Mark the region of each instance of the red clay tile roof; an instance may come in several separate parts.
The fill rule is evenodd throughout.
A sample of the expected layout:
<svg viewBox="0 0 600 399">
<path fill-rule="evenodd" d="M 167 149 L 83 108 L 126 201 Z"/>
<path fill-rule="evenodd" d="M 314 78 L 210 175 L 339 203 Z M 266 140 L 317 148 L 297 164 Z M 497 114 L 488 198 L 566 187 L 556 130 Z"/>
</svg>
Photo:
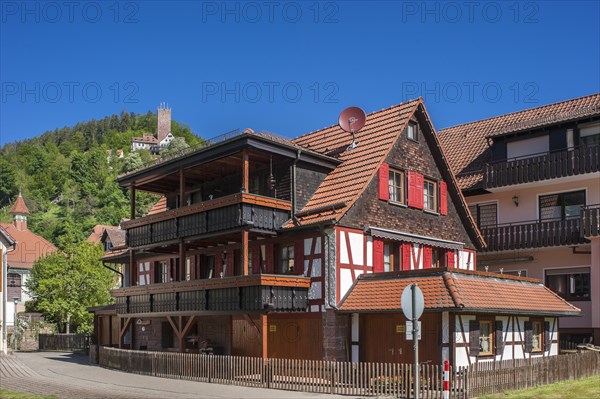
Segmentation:
<svg viewBox="0 0 600 399">
<path fill-rule="evenodd" d="M 438 132 L 439 137 L 450 164 L 457 176 L 461 190 L 478 189 L 482 179 L 482 173 L 485 162 L 490 161 L 489 148 L 486 138 L 500 136 L 506 134 L 578 119 L 595 115 L 600 115 L 600 93 L 583 97 L 487 119 L 443 129 Z"/>
<path fill-rule="evenodd" d="M 158 140 L 155 136 L 151 135 L 144 135 L 141 137 L 133 137 L 132 140 L 133 142 L 146 143 L 154 144 L 158 144 L 159 141 Z"/>
<path fill-rule="evenodd" d="M 30 213 L 26 204 L 21 194 L 20 193 L 16 200 L 11 209 L 11 213 L 14 214 L 28 214 Z"/>
<path fill-rule="evenodd" d="M 105 233 L 112 244 L 113 248 L 120 248 L 125 246 L 126 244 L 126 231 L 121 229 L 106 229 Z"/>
<path fill-rule="evenodd" d="M 341 302 L 339 310 L 345 312 L 372 312 L 401 311 L 401 297 L 404 287 L 416 282 L 424 294 L 425 310 L 451 310 L 456 311 L 556 315 L 580 315 L 580 310 L 556 295 L 539 281 L 534 279 L 503 275 L 492 273 L 440 268 L 378 274 L 363 274 L 357 279 L 349 292 Z"/>
<path fill-rule="evenodd" d="M 356 133 L 357 147 L 349 151 L 345 150 L 351 144 L 351 135 L 336 125 L 298 137 L 292 141 L 305 148 L 324 154 L 337 154 L 342 163 L 334 171 L 330 172 L 306 205 L 300 212 L 305 215 L 298 218 L 302 224 L 308 224 L 331 220 L 337 220 L 343 216 L 371 180 L 399 135 L 414 112 L 422 101 L 417 99 L 382 110 L 368 115 L 365 126 Z M 323 208 L 334 204 L 339 204 L 335 209 L 323 210 Z M 311 210 L 321 210 L 318 212 L 311 212 Z"/>
<path fill-rule="evenodd" d="M 58 250 L 54 245 L 40 236 L 35 234 L 27 229 L 23 230 L 17 230 L 13 223 L 9 224 L 0 224 L 0 225 L 17 243 L 16 250 L 7 254 L 8 267 L 26 268 L 30 269 L 35 261 L 42 257 Z"/>
<path fill-rule="evenodd" d="M 6 245 L 12 245 L 16 242 L 12 236 L 7 232 L 5 231 L 3 227 L 0 226 L 0 236 L 4 237 L 4 241 L 6 242 Z"/>
<path fill-rule="evenodd" d="M 92 232 L 88 237 L 85 242 L 94 243 L 100 243 L 104 230 L 113 230 L 119 228 L 116 226 L 101 225 L 97 225 L 93 227 Z"/>
<path fill-rule="evenodd" d="M 147 213 L 147 216 L 163 212 L 167 210 L 167 200 L 166 196 L 161 196 L 161 197 L 152 207 Z"/>
</svg>

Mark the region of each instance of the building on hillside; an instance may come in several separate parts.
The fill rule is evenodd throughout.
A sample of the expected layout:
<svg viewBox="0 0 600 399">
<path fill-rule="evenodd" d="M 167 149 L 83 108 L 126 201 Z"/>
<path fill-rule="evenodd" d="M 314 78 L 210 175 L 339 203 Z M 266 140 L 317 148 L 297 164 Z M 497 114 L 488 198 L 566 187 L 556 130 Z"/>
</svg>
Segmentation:
<svg viewBox="0 0 600 399">
<path fill-rule="evenodd" d="M 363 129 L 355 133 L 356 147 L 349 146 L 354 138 L 336 125 L 291 140 L 247 130 L 179 157 L 148 165 L 117 178 L 120 186 L 130 191 L 132 219 L 121 226 L 126 231 L 127 253 L 113 263 L 128 261 L 124 279 L 130 283 L 111 292 L 117 306 L 93 310 L 98 344 L 148 350 L 202 351 L 247 356 L 361 361 L 361 347 L 370 343 L 367 314 L 380 309 L 337 309 L 345 296 L 356 302 L 369 302 L 373 299 L 360 291 L 359 275 L 375 274 L 383 277 L 401 275 L 416 270 L 476 270 L 475 250 L 485 245 L 445 159 L 421 98 L 370 114 Z M 527 284 L 510 284 L 513 295 L 531 294 L 532 299 L 543 301 L 550 295 L 558 306 L 547 315 L 563 310 L 564 302 L 540 287 L 532 291 Z M 139 190 L 164 196 L 147 216 L 136 218 L 136 194 Z M 532 310 L 518 319 L 526 323 L 545 317 L 547 313 Z M 388 326 L 385 346 L 400 339 L 394 326 Z M 490 274 L 476 278 L 495 280 Z M 360 340 L 352 340 L 356 330 Z M 578 310 L 568 306 L 574 315 Z"/>
<path fill-rule="evenodd" d="M 0 226 L 0 303 L 0 352 L 7 354 L 7 328 L 5 315 L 7 314 L 7 310 L 6 306 L 7 302 L 6 291 L 7 293 L 6 284 L 7 278 L 6 274 L 7 268 L 7 253 L 14 251 L 16 248 L 16 241 Z"/>
<path fill-rule="evenodd" d="M 562 319 L 560 325 L 561 339 L 577 342 L 589 341 L 592 336 L 596 345 L 600 339 L 600 94 L 592 95 L 444 129 L 439 132 L 440 139 L 471 211 L 488 245 L 478 255 L 478 264 L 480 269 L 541 279 L 550 289 L 582 310 L 583 317 Z"/>
<path fill-rule="evenodd" d="M 11 209 L 13 216 L 13 223 L 9 224 L 0 224 L 0 227 L 13 238 L 16 243 L 16 249 L 7 254 L 6 277 L 6 324 L 12 329 L 15 312 L 25 311 L 25 302 L 31 299 L 28 294 L 25 285 L 30 275 L 34 262 L 40 258 L 58 250 L 53 244 L 28 229 L 27 220 L 29 211 L 21 194 L 20 193 Z"/>
<path fill-rule="evenodd" d="M 131 150 L 134 151 L 146 149 L 154 153 L 159 153 L 161 148 L 167 147 L 174 138 L 173 134 L 171 132 L 171 109 L 166 107 L 167 106 L 163 103 L 157 108 L 157 116 L 158 120 L 157 127 L 157 131 L 156 135 L 144 135 L 141 137 L 133 137 Z"/>
<path fill-rule="evenodd" d="M 91 243 L 100 243 L 102 238 L 105 231 L 106 230 L 115 230 L 119 228 L 118 226 L 100 225 L 95 225 L 92 229 L 92 233 L 87 237 L 86 242 Z"/>
</svg>

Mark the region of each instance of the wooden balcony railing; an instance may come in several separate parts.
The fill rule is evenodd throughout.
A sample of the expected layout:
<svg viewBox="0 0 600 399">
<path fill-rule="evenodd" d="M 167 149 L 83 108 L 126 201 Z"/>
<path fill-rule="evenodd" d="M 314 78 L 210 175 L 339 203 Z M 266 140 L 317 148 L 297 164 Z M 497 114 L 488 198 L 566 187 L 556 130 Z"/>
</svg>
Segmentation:
<svg viewBox="0 0 600 399">
<path fill-rule="evenodd" d="M 239 193 L 191 205 L 136 219 L 123 223 L 122 227 L 127 230 L 127 244 L 131 248 L 167 242 L 183 238 L 222 231 L 249 225 L 256 229 L 268 230 L 272 231 L 280 228 L 283 223 L 290 218 L 291 202 L 253 194 Z"/>
<path fill-rule="evenodd" d="M 155 284 L 117 289 L 111 291 L 111 295 L 115 297 L 117 314 L 123 315 L 130 314 L 174 313 L 199 312 L 247 311 L 278 310 L 284 311 L 305 310 L 307 305 L 310 282 L 310 277 L 281 275 L 266 275 L 265 274 L 222 278 Z"/>
<path fill-rule="evenodd" d="M 587 242 L 581 233 L 582 218 L 570 218 L 562 220 L 550 220 L 526 222 L 510 224 L 503 224 L 492 226 L 482 227 L 481 231 L 487 243 L 486 252 L 521 249 L 546 247 L 568 245 L 577 245 Z"/>
<path fill-rule="evenodd" d="M 504 161 L 487 164 L 484 168 L 483 182 L 484 188 L 488 189 L 570 176 L 596 172 L 600 171 L 600 146 L 582 146 L 562 151 L 534 154 L 530 157 Z"/>
<path fill-rule="evenodd" d="M 582 210 L 582 221 L 581 236 L 587 238 L 596 237 L 600 236 L 600 204 L 586 206 Z"/>
</svg>

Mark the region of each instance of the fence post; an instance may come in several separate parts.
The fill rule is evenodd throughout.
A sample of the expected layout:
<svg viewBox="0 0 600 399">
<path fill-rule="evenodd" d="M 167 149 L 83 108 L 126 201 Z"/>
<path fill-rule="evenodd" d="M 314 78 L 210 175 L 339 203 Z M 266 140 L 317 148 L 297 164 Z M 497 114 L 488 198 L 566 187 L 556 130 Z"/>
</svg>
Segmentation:
<svg viewBox="0 0 600 399">
<path fill-rule="evenodd" d="M 331 394 L 335 394 L 335 362 L 330 362 L 330 379 L 331 383 L 330 392 Z"/>
</svg>

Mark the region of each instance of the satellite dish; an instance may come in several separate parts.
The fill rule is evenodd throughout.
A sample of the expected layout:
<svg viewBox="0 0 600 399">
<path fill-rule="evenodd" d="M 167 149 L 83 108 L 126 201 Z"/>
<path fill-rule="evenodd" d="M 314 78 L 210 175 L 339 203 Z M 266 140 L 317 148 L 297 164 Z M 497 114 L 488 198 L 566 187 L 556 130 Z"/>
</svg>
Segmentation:
<svg viewBox="0 0 600 399">
<path fill-rule="evenodd" d="M 341 128 L 346 131 L 352 133 L 352 143 L 348 146 L 347 150 L 351 150 L 357 146 L 355 139 L 355 133 L 361 129 L 365 125 L 366 119 L 366 114 L 361 108 L 357 107 L 349 107 L 344 110 L 340 114 L 338 123 Z"/>
</svg>

